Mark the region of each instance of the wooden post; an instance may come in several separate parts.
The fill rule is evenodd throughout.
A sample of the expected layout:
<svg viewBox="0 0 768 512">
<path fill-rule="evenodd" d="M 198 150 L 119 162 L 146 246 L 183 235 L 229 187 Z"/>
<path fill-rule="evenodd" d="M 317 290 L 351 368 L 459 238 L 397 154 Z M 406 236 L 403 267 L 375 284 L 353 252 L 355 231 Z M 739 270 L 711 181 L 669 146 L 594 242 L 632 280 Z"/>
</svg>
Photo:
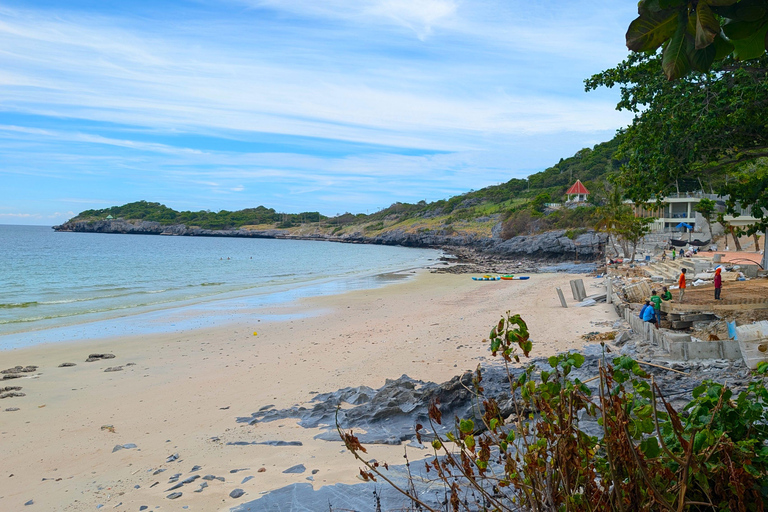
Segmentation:
<svg viewBox="0 0 768 512">
<path fill-rule="evenodd" d="M 606 281 L 606 303 L 611 304 L 612 302 L 612 278 L 608 277 Z"/>
</svg>

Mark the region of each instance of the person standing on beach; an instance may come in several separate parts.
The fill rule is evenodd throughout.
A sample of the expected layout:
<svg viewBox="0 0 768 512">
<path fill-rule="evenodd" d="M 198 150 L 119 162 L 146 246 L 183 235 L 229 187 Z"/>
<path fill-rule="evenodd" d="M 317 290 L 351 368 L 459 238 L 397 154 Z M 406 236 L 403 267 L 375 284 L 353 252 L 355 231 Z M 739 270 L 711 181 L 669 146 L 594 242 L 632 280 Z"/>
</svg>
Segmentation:
<svg viewBox="0 0 768 512">
<path fill-rule="evenodd" d="M 673 262 L 675 261 L 676 257 L 676 250 L 673 246 L 672 253 L 671 257 Z"/>
<path fill-rule="evenodd" d="M 715 270 L 714 283 L 715 289 L 714 293 L 715 297 L 715 300 L 721 300 L 722 279 L 721 274 L 721 269 L 719 265 Z"/>
<path fill-rule="evenodd" d="M 653 290 L 651 295 L 650 300 L 653 305 L 655 315 L 655 319 L 656 327 L 659 328 L 660 324 L 660 310 L 662 299 L 657 294 L 656 290 Z"/>
<path fill-rule="evenodd" d="M 679 287 L 679 303 L 683 303 L 684 296 L 686 287 L 686 274 L 687 270 L 686 268 L 682 268 L 678 283 Z"/>
</svg>

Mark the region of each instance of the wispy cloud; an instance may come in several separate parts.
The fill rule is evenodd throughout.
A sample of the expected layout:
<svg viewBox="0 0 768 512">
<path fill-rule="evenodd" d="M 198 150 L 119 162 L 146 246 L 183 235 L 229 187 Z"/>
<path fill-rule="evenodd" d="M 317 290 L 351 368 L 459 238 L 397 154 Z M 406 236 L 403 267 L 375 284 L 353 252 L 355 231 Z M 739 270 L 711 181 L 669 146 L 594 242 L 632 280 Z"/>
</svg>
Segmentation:
<svg viewBox="0 0 768 512">
<path fill-rule="evenodd" d="M 432 199 L 540 170 L 592 141 L 606 138 L 629 119 L 615 110 L 613 93 L 583 94 L 580 80 L 622 58 L 621 29 L 634 13 L 607 0 L 592 2 L 517 2 L 441 0 L 327 0 L 229 0 L 221 3 L 173 4 L 127 16 L 112 11 L 89 9 L 0 7 L 0 111 L 5 119 L 0 127 L 0 178 L 11 184 L 0 192 L 0 200 L 20 200 L 26 187 L 51 200 L 65 193 L 112 199 L 158 199 L 153 194 L 181 203 L 198 196 L 204 209 L 215 191 L 224 208 L 249 206 L 249 194 L 258 191 L 259 201 L 279 209 L 301 204 L 328 211 L 334 209 L 333 198 L 349 197 L 348 209 L 363 210 L 371 194 L 384 203 L 411 195 Z M 362 185 L 373 192 L 358 193 Z"/>
</svg>

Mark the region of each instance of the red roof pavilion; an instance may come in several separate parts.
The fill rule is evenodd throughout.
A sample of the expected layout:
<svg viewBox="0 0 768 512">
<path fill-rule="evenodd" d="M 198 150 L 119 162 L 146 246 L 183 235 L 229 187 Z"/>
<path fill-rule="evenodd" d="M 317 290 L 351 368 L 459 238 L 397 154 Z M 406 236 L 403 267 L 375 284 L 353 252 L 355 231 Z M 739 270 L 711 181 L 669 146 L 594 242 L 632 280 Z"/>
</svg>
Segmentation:
<svg viewBox="0 0 768 512">
<path fill-rule="evenodd" d="M 566 193 L 566 195 L 570 195 L 581 194 L 586 195 L 590 194 L 581 181 L 577 179 L 576 183 L 571 187 L 570 187 Z"/>
</svg>

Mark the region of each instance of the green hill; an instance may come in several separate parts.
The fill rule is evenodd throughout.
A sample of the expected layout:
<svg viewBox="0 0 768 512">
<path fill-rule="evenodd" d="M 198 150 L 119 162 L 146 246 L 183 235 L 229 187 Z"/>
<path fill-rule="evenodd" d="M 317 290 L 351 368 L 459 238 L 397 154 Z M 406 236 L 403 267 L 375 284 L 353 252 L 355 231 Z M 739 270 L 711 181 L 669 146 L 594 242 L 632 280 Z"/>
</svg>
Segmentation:
<svg viewBox="0 0 768 512">
<path fill-rule="evenodd" d="M 394 229 L 406 231 L 436 231 L 442 234 L 473 233 L 490 236 L 492 228 L 501 221 L 505 223 L 503 233 L 505 239 L 516 234 L 559 228 L 577 228 L 591 225 L 592 208 L 584 207 L 543 213 L 544 203 L 561 202 L 567 189 L 576 179 L 580 179 L 590 191 L 590 203 L 598 204 L 606 197 L 604 184 L 608 176 L 618 171 L 620 162 L 612 158 L 620 140 L 616 137 L 610 141 L 585 149 L 545 170 L 534 174 L 525 179 L 512 179 L 507 182 L 434 202 L 396 203 L 387 208 L 369 215 L 348 213 L 330 218 L 316 212 L 282 213 L 263 206 L 236 211 L 176 211 L 161 204 L 143 201 L 102 209 L 90 209 L 82 212 L 69 221 L 103 220 L 108 217 L 159 222 L 164 225 L 179 224 L 209 229 L 258 228 L 286 229 L 297 235 L 312 233 L 344 234 L 361 233 L 372 235 Z"/>
</svg>

